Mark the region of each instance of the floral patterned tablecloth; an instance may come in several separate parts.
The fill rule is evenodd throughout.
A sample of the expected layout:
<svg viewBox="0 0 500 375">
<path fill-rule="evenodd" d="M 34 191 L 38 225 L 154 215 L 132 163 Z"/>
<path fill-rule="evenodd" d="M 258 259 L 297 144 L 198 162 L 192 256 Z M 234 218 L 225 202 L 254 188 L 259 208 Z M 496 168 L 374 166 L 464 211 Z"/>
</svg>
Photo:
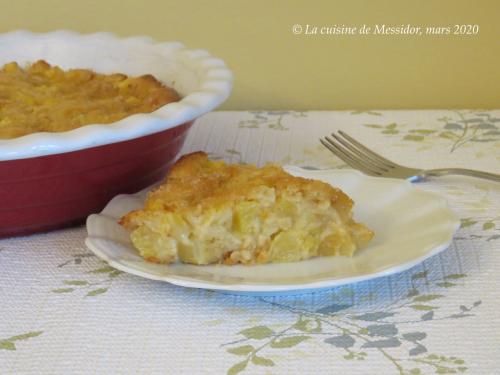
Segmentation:
<svg viewBox="0 0 500 375">
<path fill-rule="evenodd" d="M 500 184 L 466 177 L 447 177 L 419 184 L 422 189 L 433 191 L 446 197 L 462 219 L 462 225 L 449 249 L 402 273 L 310 294 L 267 296 L 244 296 L 178 287 L 125 274 L 108 266 L 94 256 L 84 245 L 85 228 L 81 227 L 24 237 L 0 240 L 0 374 L 370 374 L 500 374 Z M 500 173 L 500 111 L 439 111 L 270 112 L 215 112 L 197 120 L 182 151 L 206 150 L 214 158 L 222 158 L 227 161 L 262 164 L 269 161 L 319 168 L 346 168 L 344 164 L 321 146 L 317 139 L 336 129 L 343 129 L 388 157 L 401 163 L 425 168 L 457 166 Z"/>
</svg>

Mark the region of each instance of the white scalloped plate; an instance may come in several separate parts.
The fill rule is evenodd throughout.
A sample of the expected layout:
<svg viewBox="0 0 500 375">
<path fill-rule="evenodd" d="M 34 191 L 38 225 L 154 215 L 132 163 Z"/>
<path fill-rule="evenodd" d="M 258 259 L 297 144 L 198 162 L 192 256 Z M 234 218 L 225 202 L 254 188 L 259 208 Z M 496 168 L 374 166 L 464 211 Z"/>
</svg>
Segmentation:
<svg viewBox="0 0 500 375">
<path fill-rule="evenodd" d="M 306 170 L 295 167 L 285 167 L 293 175 L 317 179 L 339 187 L 356 201 L 354 212 L 355 219 L 366 224 L 377 233 L 370 245 L 359 251 L 352 257 L 320 257 L 302 262 L 245 266 L 240 265 L 232 266 L 219 265 L 199 266 L 185 264 L 161 265 L 146 262 L 137 253 L 131 245 L 128 234 L 117 222 L 118 218 L 131 210 L 142 207 L 146 191 L 133 195 L 120 195 L 114 198 L 101 213 L 89 216 L 87 223 L 88 236 L 85 244 L 98 256 L 117 269 L 150 279 L 159 280 L 182 286 L 239 292 L 268 293 L 300 291 L 337 286 L 343 284 L 361 281 L 403 271 L 447 248 L 459 226 L 459 220 L 443 198 L 435 194 L 423 191 L 403 180 L 369 177 L 352 170 Z"/>
</svg>

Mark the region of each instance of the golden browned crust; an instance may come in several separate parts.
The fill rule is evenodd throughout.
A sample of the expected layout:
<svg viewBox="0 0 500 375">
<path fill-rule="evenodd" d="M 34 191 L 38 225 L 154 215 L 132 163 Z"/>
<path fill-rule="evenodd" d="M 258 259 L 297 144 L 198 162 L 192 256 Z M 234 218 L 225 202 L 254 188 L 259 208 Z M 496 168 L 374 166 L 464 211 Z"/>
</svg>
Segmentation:
<svg viewBox="0 0 500 375">
<path fill-rule="evenodd" d="M 351 210 L 353 203 L 351 199 L 339 189 L 335 189 L 331 185 L 318 181 L 293 176 L 287 173 L 278 165 L 268 164 L 261 168 L 251 165 L 226 164 L 222 161 L 209 160 L 205 152 L 195 152 L 182 157 L 175 163 L 163 184 L 149 194 L 145 210 L 161 210 L 174 211 L 191 210 L 198 206 L 204 209 L 211 207 L 216 207 L 247 199 L 251 199 L 256 189 L 263 186 L 274 188 L 278 197 L 284 191 L 300 193 L 306 195 L 313 196 L 316 201 L 329 201 L 343 214 Z"/>
<path fill-rule="evenodd" d="M 196 152 L 182 157 L 175 163 L 164 183 L 149 194 L 144 209 L 132 212 L 124 216 L 119 223 L 131 231 L 134 244 L 145 258 L 151 261 L 167 263 L 179 260 L 197 264 L 218 262 L 227 264 L 246 263 L 263 263 L 277 261 L 298 260 L 320 255 L 351 255 L 358 247 L 372 239 L 373 232 L 352 220 L 351 213 L 353 201 L 342 191 L 320 181 L 291 176 L 277 165 L 269 164 L 261 168 L 251 165 L 230 165 L 220 161 L 210 161 L 204 152 Z M 293 255 L 294 247 L 298 255 Z"/>
<path fill-rule="evenodd" d="M 165 86 L 152 76 L 130 77 L 120 73 L 107 75 L 95 73 L 86 69 L 74 69 L 66 71 L 40 60 L 24 69 L 14 62 L 6 64 L 0 70 L 0 139 L 9 139 L 36 132 L 57 132 L 70 130 L 85 125 L 96 123 L 105 124 L 114 122 L 133 114 L 152 112 L 163 105 L 180 99 L 179 95 L 172 89 Z"/>
</svg>

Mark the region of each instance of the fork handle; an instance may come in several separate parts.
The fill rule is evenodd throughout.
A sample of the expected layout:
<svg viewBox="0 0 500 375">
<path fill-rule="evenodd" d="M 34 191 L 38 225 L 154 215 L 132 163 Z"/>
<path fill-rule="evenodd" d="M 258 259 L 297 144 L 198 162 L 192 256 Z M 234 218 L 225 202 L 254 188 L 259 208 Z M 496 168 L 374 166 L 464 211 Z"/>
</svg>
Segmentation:
<svg viewBox="0 0 500 375">
<path fill-rule="evenodd" d="M 466 169 L 456 168 L 444 168 L 442 169 L 436 169 L 428 170 L 424 171 L 424 177 L 436 177 L 448 175 L 462 175 L 486 179 L 498 182 L 500 182 L 500 175 L 486 172 Z"/>
</svg>

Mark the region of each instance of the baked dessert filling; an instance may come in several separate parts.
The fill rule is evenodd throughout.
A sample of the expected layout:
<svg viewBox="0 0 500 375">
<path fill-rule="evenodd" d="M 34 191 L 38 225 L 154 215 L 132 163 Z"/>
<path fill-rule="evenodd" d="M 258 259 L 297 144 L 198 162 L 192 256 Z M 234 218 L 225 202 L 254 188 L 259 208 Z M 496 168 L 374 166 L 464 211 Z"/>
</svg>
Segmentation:
<svg viewBox="0 0 500 375">
<path fill-rule="evenodd" d="M 203 151 L 183 156 L 175 163 L 165 181 L 148 195 L 144 208 L 125 215 L 120 222 L 130 232 L 132 243 L 146 260 L 159 263 L 183 262 L 200 265 L 215 263 L 232 264 L 242 263 L 246 264 L 299 261 L 313 257 L 339 255 L 352 256 L 356 250 L 368 243 L 374 235 L 365 225 L 355 222 L 352 217 L 353 201 L 342 191 L 323 182 L 292 176 L 276 165 L 269 164 L 261 168 L 250 165 L 233 165 L 210 160 Z"/>
<path fill-rule="evenodd" d="M 4 65 L 0 70 L 0 139 L 9 139 L 37 132 L 62 132 L 90 124 L 108 124 L 122 119 L 133 114 L 151 112 L 168 103 L 180 100 L 179 95 L 172 89 L 165 86 L 151 75 L 136 77 L 129 77 L 123 74 L 99 74 L 87 69 L 73 69 L 65 71 L 44 61 L 40 60 L 24 68 L 13 62 Z"/>
</svg>

